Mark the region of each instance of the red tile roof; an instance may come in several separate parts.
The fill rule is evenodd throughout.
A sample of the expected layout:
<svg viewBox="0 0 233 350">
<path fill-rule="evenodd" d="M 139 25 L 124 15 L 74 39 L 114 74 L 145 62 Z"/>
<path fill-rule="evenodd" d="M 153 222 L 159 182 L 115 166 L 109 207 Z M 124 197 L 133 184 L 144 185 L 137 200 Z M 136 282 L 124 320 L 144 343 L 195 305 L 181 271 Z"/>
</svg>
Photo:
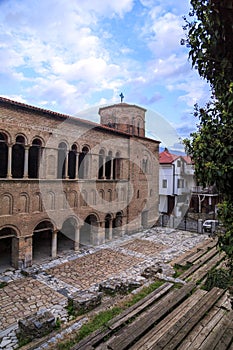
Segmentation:
<svg viewBox="0 0 233 350">
<path fill-rule="evenodd" d="M 159 160 L 160 164 L 171 164 L 176 160 L 179 158 L 181 158 L 188 164 L 193 164 L 191 157 L 186 155 L 187 156 L 173 154 L 171 153 L 166 149 L 164 151 L 159 154 Z"/>
<path fill-rule="evenodd" d="M 167 150 L 165 149 L 164 151 L 159 154 L 159 160 L 160 164 L 172 164 L 178 157 L 179 159 L 179 156 L 172 154 Z"/>
</svg>

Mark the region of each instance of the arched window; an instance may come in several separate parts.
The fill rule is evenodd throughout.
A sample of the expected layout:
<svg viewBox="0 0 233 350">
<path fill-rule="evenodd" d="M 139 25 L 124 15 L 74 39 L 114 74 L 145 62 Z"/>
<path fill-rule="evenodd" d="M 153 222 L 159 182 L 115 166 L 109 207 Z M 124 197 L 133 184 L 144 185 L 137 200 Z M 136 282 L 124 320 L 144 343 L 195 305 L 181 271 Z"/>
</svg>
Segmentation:
<svg viewBox="0 0 233 350">
<path fill-rule="evenodd" d="M 29 178 L 38 178 L 39 176 L 39 169 L 41 156 L 41 152 L 42 148 L 41 149 L 42 144 L 40 139 L 34 139 L 32 143 L 32 145 L 29 149 L 29 163 L 28 174 Z"/>
<path fill-rule="evenodd" d="M 113 174 L 114 174 L 113 178 L 116 179 L 120 179 L 120 170 L 121 164 L 120 153 L 118 152 L 117 151 L 116 156 L 114 159 L 113 166 Z"/>
<path fill-rule="evenodd" d="M 98 179 L 102 179 L 104 176 L 104 168 L 105 154 L 104 150 L 100 150 L 99 155 L 99 162 L 98 175 Z"/>
<path fill-rule="evenodd" d="M 16 143 L 13 145 L 12 150 L 12 177 L 15 178 L 23 178 L 24 174 L 24 167 L 25 147 L 25 138 L 22 136 L 20 135 L 16 137 Z"/>
<path fill-rule="evenodd" d="M 82 149 L 82 151 L 79 156 L 79 177 L 80 179 L 87 178 L 88 176 L 88 170 L 89 166 L 88 157 L 89 150 L 87 146 L 84 146 Z"/>
<path fill-rule="evenodd" d="M 54 210 L 55 208 L 55 195 L 51 190 L 48 194 L 46 203 L 44 204 L 46 204 L 46 208 L 44 209 L 49 210 Z"/>
<path fill-rule="evenodd" d="M 103 191 L 102 188 L 99 192 L 100 199 L 100 203 L 103 204 L 105 197 L 104 189 Z"/>
<path fill-rule="evenodd" d="M 74 144 L 73 144 L 70 151 L 69 150 L 68 163 L 68 173 L 69 179 L 75 179 L 76 175 L 76 162 L 77 146 Z"/>
<path fill-rule="evenodd" d="M 11 194 L 5 193 L 7 194 L 3 194 L 0 199 L 0 215 L 12 215 L 13 213 L 13 198 Z"/>
<path fill-rule="evenodd" d="M 149 160 L 147 155 L 146 154 L 143 158 L 142 163 L 142 171 L 146 174 L 150 173 L 149 172 Z"/>
<path fill-rule="evenodd" d="M 106 158 L 105 173 L 105 175 L 106 179 L 110 179 L 111 178 L 111 174 L 112 158 L 112 153 L 113 152 L 109 151 L 108 156 Z"/>
<path fill-rule="evenodd" d="M 41 193 L 37 192 L 38 193 L 35 193 L 33 200 L 33 212 L 42 212 L 42 202 Z"/>
<path fill-rule="evenodd" d="M 108 191 L 108 201 L 111 202 L 112 200 L 112 191 L 110 188 Z"/>
<path fill-rule="evenodd" d="M 20 213 L 28 213 L 29 211 L 29 197 L 27 193 L 21 193 L 19 199 L 18 209 Z"/>
<path fill-rule="evenodd" d="M 66 163 L 67 147 L 65 143 L 63 142 L 61 142 L 58 147 L 58 158 L 57 173 L 57 177 L 58 179 L 65 178 L 65 169 Z"/>
<path fill-rule="evenodd" d="M 8 151 L 7 138 L 5 134 L 4 133 L 0 133 L 0 178 L 6 178 L 7 176 L 8 158 Z"/>
</svg>

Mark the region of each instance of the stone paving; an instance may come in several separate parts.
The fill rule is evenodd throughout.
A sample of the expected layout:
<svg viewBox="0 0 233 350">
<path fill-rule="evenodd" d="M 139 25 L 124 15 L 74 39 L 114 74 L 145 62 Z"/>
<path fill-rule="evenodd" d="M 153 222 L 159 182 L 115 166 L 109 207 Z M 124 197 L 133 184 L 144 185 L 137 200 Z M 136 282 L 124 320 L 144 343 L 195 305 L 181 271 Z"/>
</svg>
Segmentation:
<svg viewBox="0 0 233 350">
<path fill-rule="evenodd" d="M 66 298 L 60 294 L 52 290 L 45 285 L 31 278 L 24 278 L 26 279 L 11 282 L 5 287 L 0 290 L 0 300 L 1 304 L 0 313 L 0 331 L 6 328 L 10 325 L 16 323 L 18 320 L 27 316 L 42 308 L 49 308 L 51 309 L 54 305 L 61 304 L 66 301 Z"/>
<path fill-rule="evenodd" d="M 0 289 L 0 349 L 8 350 L 17 348 L 17 340 L 15 334 L 18 320 L 41 309 L 47 308 L 57 317 L 66 322 L 68 319 L 65 307 L 67 302 L 67 296 L 75 291 L 87 289 L 97 288 L 99 282 L 115 277 L 126 278 L 135 277 L 142 278 L 141 273 L 144 268 L 158 262 L 163 265 L 163 274 L 171 276 L 172 268 L 168 263 L 208 239 L 207 235 L 193 233 L 163 228 L 154 228 L 132 235 L 126 235 L 120 238 L 98 247 L 89 249 L 80 253 L 71 252 L 70 254 L 51 261 L 51 259 L 41 266 L 36 265 L 28 269 L 31 277 L 25 277 L 18 271 L 9 271 L 0 275 L 0 281 L 7 281 L 8 285 Z"/>
<path fill-rule="evenodd" d="M 54 276 L 59 279 L 80 289 L 87 289 L 93 284 L 98 283 L 107 278 L 117 273 L 119 273 L 142 261 L 142 259 L 134 257 L 128 256 L 124 254 L 117 252 L 111 249 L 103 249 L 93 254 L 88 255 L 61 265 L 52 269 L 45 271 L 50 275 Z"/>
<path fill-rule="evenodd" d="M 148 240 L 136 239 L 135 239 L 121 245 L 119 245 L 125 249 L 137 252 L 142 254 L 145 256 L 152 256 L 159 252 L 159 251 L 164 250 L 167 248 L 169 248 L 165 245 L 157 244 Z"/>
</svg>

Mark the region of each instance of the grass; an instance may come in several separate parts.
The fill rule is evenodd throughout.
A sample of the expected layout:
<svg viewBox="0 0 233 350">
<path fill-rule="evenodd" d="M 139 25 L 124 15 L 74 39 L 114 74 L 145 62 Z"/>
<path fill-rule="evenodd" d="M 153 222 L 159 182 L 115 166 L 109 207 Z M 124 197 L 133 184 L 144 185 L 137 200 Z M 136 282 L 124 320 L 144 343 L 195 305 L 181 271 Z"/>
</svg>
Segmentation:
<svg viewBox="0 0 233 350">
<path fill-rule="evenodd" d="M 175 272 L 173 275 L 174 278 L 178 278 L 181 274 L 182 276 L 182 273 L 188 270 L 192 265 L 191 263 L 186 263 L 186 264 L 184 267 L 182 264 L 182 266 L 178 264 L 175 264 L 173 268 L 174 268 Z"/>
</svg>

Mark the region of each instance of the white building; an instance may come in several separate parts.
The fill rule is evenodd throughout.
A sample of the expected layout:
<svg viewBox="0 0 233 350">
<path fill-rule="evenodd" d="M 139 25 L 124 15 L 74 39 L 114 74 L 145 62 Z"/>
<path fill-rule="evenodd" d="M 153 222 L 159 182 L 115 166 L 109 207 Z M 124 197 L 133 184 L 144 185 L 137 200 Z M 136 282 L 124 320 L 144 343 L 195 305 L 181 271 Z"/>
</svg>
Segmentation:
<svg viewBox="0 0 233 350">
<path fill-rule="evenodd" d="M 181 219 L 187 211 L 191 197 L 191 193 L 192 189 L 195 185 L 194 176 L 194 168 L 191 161 L 191 158 L 187 156 L 176 155 L 171 153 L 166 149 L 160 153 L 159 158 L 160 167 L 159 174 L 159 212 L 162 214 L 172 215 L 176 219 Z"/>
</svg>

